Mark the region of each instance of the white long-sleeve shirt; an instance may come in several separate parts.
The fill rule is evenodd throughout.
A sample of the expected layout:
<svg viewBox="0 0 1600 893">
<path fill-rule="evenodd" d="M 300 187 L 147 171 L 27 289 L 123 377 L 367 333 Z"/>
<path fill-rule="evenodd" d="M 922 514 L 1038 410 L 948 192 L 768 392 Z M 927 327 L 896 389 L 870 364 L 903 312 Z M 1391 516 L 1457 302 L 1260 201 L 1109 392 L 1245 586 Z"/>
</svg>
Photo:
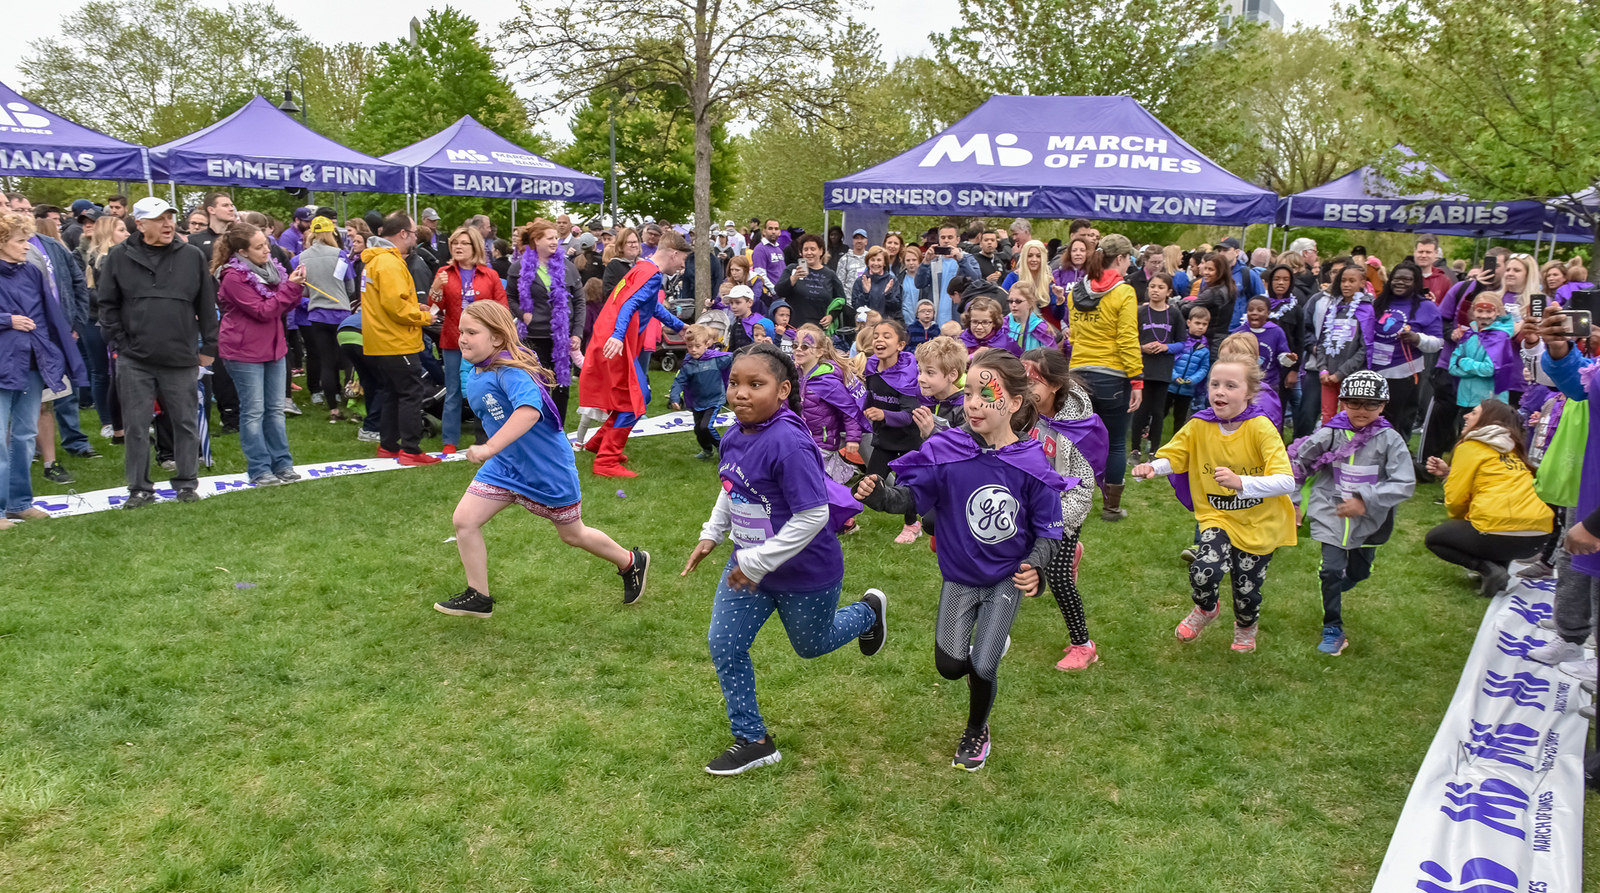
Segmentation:
<svg viewBox="0 0 1600 893">
<path fill-rule="evenodd" d="M 795 557 L 817 536 L 825 531 L 829 518 L 829 506 L 821 505 L 792 514 L 788 522 L 760 545 L 735 550 L 735 559 L 745 576 L 757 585 L 769 573 Z M 708 520 L 701 529 L 700 539 L 720 543 L 726 538 L 732 526 L 732 500 L 725 490 L 719 497 Z"/>
</svg>

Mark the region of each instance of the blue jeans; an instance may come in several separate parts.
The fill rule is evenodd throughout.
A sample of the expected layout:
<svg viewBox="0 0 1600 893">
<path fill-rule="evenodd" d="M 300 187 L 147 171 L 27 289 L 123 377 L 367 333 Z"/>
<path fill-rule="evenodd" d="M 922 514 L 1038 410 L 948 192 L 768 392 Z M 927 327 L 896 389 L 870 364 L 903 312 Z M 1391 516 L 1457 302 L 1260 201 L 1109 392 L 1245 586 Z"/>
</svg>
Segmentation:
<svg viewBox="0 0 1600 893">
<path fill-rule="evenodd" d="M 754 668 L 748 651 L 757 634 L 774 610 L 778 613 L 797 655 L 807 659 L 824 655 L 852 641 L 871 628 L 876 618 L 871 606 L 858 601 L 839 609 L 840 583 L 818 591 L 776 594 L 759 589 L 754 591 L 734 589 L 729 585 L 725 569 L 714 598 L 708 636 L 710 653 L 717 672 L 733 735 L 752 741 L 763 739 L 767 732 L 756 702 Z"/>
<path fill-rule="evenodd" d="M 461 408 L 463 400 L 461 374 L 462 356 L 460 350 L 442 349 L 446 394 L 444 399 L 441 423 L 443 444 L 451 446 L 459 445 L 462 416 Z"/>
<path fill-rule="evenodd" d="M 1092 371 L 1079 373 L 1089 389 L 1094 412 L 1099 415 L 1106 427 L 1109 439 L 1109 448 L 1104 479 L 1105 485 L 1123 485 L 1127 460 L 1127 437 L 1129 425 L 1128 403 L 1131 397 L 1131 384 L 1128 378 Z"/>
<path fill-rule="evenodd" d="M 3 494 L 4 511 L 8 513 L 21 512 L 31 506 L 33 497 L 31 486 L 30 467 L 37 438 L 43 382 L 37 371 L 29 371 L 27 388 L 22 390 L 0 389 L 0 424 L 8 424 L 9 433 L 4 450 L 0 450 L 0 483 L 6 488 Z"/>
<path fill-rule="evenodd" d="M 267 363 L 225 362 L 239 395 L 240 413 L 240 444 L 247 463 L 247 475 L 252 481 L 291 469 L 293 464 L 288 445 L 283 407 L 286 367 L 285 357 Z"/>
<path fill-rule="evenodd" d="M 57 422 L 57 430 L 63 449 L 70 453 L 82 453 L 91 447 L 88 438 L 81 429 L 79 420 L 80 408 L 78 390 L 75 386 L 70 388 L 70 393 L 52 402 L 52 410 Z"/>
<path fill-rule="evenodd" d="M 111 393 L 109 374 L 109 358 L 105 342 L 98 326 L 89 322 L 77 329 L 79 336 L 78 344 L 85 358 L 90 379 L 90 393 L 92 402 L 102 426 L 112 424 Z"/>
</svg>

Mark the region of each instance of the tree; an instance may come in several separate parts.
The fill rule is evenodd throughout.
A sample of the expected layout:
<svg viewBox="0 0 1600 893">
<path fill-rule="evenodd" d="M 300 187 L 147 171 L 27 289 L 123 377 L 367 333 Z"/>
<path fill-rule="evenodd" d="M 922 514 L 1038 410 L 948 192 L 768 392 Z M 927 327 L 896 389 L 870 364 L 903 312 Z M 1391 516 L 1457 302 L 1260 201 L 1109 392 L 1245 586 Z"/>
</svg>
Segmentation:
<svg viewBox="0 0 1600 893">
<path fill-rule="evenodd" d="M 610 126 L 614 107 L 618 153 L 618 207 L 624 218 L 639 219 L 646 216 L 669 221 L 689 221 L 694 209 L 694 134 L 681 91 L 671 89 L 634 91 L 623 97 L 609 91 L 595 91 L 578 107 L 571 120 L 573 142 L 555 154 L 557 162 L 608 181 L 610 176 Z M 712 129 L 711 202 L 714 208 L 726 208 L 734 183 L 735 158 L 725 127 L 719 123 Z"/>
<path fill-rule="evenodd" d="M 1227 95 L 1236 110 L 1228 114 L 1242 116 L 1257 137 L 1261 150 L 1257 166 L 1247 177 L 1284 196 L 1312 188 L 1369 162 L 1393 143 L 1392 130 L 1373 112 L 1351 82 L 1359 57 L 1353 60 L 1346 40 L 1336 39 L 1321 29 L 1300 29 L 1292 32 L 1264 31 L 1256 36 L 1253 74 Z"/>
<path fill-rule="evenodd" d="M 147 145 L 163 143 L 215 122 L 255 95 L 283 82 L 280 75 L 306 44 L 295 23 L 266 4 L 234 3 L 221 10 L 179 0 L 90 0 L 63 18 L 58 36 L 33 41 L 20 67 L 35 99 L 58 112 L 123 139 Z"/>
<path fill-rule="evenodd" d="M 527 110 L 478 38 L 478 23 L 448 5 L 441 10 L 429 10 L 414 41 L 384 42 L 377 47 L 379 70 L 361 105 L 359 126 L 352 145 L 374 155 L 390 152 L 434 134 L 467 114 L 508 140 L 536 152 L 545 147 L 534 145 Z"/>
<path fill-rule="evenodd" d="M 1215 0 L 1116 0 L 1087 4 L 1071 0 L 1039 0 L 1029 3 L 959 0 L 961 19 L 949 33 L 932 35 L 941 84 L 969 111 L 993 94 L 1058 95 L 1129 95 L 1206 156 L 1233 170 L 1251 170 L 1256 149 L 1244 123 L 1219 113 L 1227 94 L 1243 82 L 1257 27 L 1249 26 L 1221 30 L 1220 6 Z"/>
<path fill-rule="evenodd" d="M 543 106 L 553 108 L 595 92 L 632 84 L 677 88 L 688 102 L 694 133 L 694 249 L 699 270 L 710 265 L 712 134 L 732 110 L 764 105 L 786 108 L 798 115 L 816 115 L 832 107 L 834 99 L 813 62 L 829 58 L 841 23 L 841 0 L 611 0 L 605 3 L 541 3 L 519 0 L 520 13 L 504 27 L 507 53 L 525 65 L 524 81 L 544 90 Z M 710 301 L 710 276 L 696 277 L 696 311 Z"/>
<path fill-rule="evenodd" d="M 1448 189 L 1481 200 L 1543 199 L 1572 214 L 1592 228 L 1600 252 L 1600 210 L 1593 193 L 1600 179 L 1600 62 L 1593 43 L 1600 32 L 1600 4 L 1562 0 L 1364 0 L 1349 10 L 1344 25 L 1358 34 L 1372 61 L 1358 79 L 1373 108 L 1420 159 L 1443 170 L 1451 179 Z M 1429 189 L 1443 186 L 1421 166 L 1392 152 L 1381 167 L 1402 189 Z"/>
</svg>

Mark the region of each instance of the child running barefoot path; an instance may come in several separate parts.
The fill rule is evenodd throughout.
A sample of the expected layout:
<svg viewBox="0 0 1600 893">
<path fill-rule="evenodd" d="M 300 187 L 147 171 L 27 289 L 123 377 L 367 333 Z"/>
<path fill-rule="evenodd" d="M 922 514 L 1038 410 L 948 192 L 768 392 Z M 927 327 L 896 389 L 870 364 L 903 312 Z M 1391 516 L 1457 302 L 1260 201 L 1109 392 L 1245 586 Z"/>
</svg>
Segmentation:
<svg viewBox="0 0 1600 893">
<path fill-rule="evenodd" d="M 1263 375 L 1255 362 L 1229 359 L 1212 364 L 1209 386 L 1210 407 L 1196 414 L 1158 453 L 1155 462 L 1138 465 L 1133 471 L 1141 480 L 1172 473 L 1179 499 L 1194 511 L 1200 531 L 1196 558 L 1189 568 L 1194 608 L 1174 631 L 1179 640 L 1192 643 L 1219 614 L 1219 593 L 1222 575 L 1231 573 L 1235 622 L 1233 651 L 1254 652 L 1266 569 L 1276 548 L 1296 544 L 1294 511 L 1288 494 L 1294 489 L 1293 472 L 1277 429 L 1254 404 Z"/>
<path fill-rule="evenodd" d="M 1021 361 L 1003 350 L 991 349 L 978 354 L 969 368 L 966 389 L 966 425 L 936 433 L 918 450 L 890 464 L 900 483 L 891 487 L 870 473 L 860 483 L 855 494 L 872 508 L 893 513 L 939 514 L 937 558 L 942 580 L 935 639 L 935 666 L 945 679 L 968 678 L 970 711 L 951 765 L 970 772 L 982 768 L 991 749 L 988 722 L 997 690 L 997 673 L 1022 596 L 1036 597 L 1041 587 L 1040 569 L 1049 566 L 1061 547 L 1061 491 L 1080 482 L 1056 474 L 1038 441 L 1022 439 L 1035 420 L 1029 381 Z"/>
<path fill-rule="evenodd" d="M 485 301 L 469 304 L 460 317 L 459 344 L 463 358 L 471 364 L 465 380 L 465 394 L 475 415 L 481 420 L 489 440 L 466 449 L 466 459 L 481 466 L 452 516 L 459 550 L 468 585 L 463 593 L 433 606 L 440 612 L 456 616 L 490 617 L 494 602 L 488 584 L 486 547 L 481 527 L 495 515 L 514 503 L 554 523 L 561 542 L 583 549 L 616 565 L 623 580 L 624 604 L 632 604 L 644 593 L 650 557 L 646 551 L 623 549 L 606 534 L 581 523 L 581 496 L 573 453 L 568 447 L 547 384 L 554 379 L 517 338 L 514 319 L 502 304 Z"/>
<path fill-rule="evenodd" d="M 776 610 L 798 655 L 818 658 L 858 638 L 862 653 L 871 656 L 880 651 L 886 639 L 886 595 L 869 589 L 862 599 L 839 609 L 844 560 L 837 539 L 828 533 L 830 508 L 820 452 L 799 416 L 798 374 L 794 363 L 773 344 L 756 344 L 739 351 L 731 367 L 727 395 L 737 423 L 722 440 L 720 475 L 723 489 L 680 576 L 687 576 L 727 535 L 735 545 L 716 591 L 708 637 L 735 743 L 705 767 L 713 775 L 735 775 L 782 759 L 757 705 L 750 647 L 767 618 Z"/>
</svg>

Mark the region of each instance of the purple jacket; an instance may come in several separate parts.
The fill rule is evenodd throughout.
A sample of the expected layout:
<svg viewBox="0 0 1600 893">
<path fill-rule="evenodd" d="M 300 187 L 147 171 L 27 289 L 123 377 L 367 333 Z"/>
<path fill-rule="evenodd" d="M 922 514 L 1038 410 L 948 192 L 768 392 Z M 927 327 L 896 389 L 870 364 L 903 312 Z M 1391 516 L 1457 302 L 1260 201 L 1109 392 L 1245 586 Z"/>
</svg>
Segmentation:
<svg viewBox="0 0 1600 893">
<path fill-rule="evenodd" d="M 1571 401 L 1589 401 L 1600 396 L 1600 384 L 1594 376 L 1600 369 L 1595 362 L 1581 357 L 1575 349 L 1569 349 L 1567 355 L 1557 362 L 1547 353 L 1540 358 L 1541 368 Z M 1587 442 L 1584 450 L 1580 480 L 1578 504 L 1573 519 L 1584 519 L 1600 505 L 1600 425 L 1591 420 Z M 1591 577 L 1600 577 L 1600 553 L 1585 555 L 1574 555 L 1571 559 L 1573 568 Z"/>
<path fill-rule="evenodd" d="M 36 364 L 47 388 L 58 389 L 64 378 L 70 377 L 74 384 L 82 386 L 88 382 L 81 354 L 72 338 L 72 330 L 63 307 L 49 296 L 43 272 L 31 264 L 0 261 L 0 390 L 26 390 L 29 385 L 30 356 Z M 11 327 L 12 315 L 28 316 L 37 327 L 27 333 Z"/>
<path fill-rule="evenodd" d="M 800 381 L 801 403 L 801 417 L 818 447 L 824 451 L 837 452 L 847 443 L 859 443 L 870 425 L 857 402 L 846 388 L 840 373 L 829 364 L 819 364 L 808 374 L 804 374 Z"/>
<path fill-rule="evenodd" d="M 220 325 L 218 354 L 222 359 L 235 362 L 258 363 L 271 362 L 286 356 L 287 350 L 283 318 L 300 300 L 303 287 L 289 282 L 283 273 L 276 287 L 267 286 L 253 273 L 235 266 L 225 266 L 220 277 L 217 300 L 222 316 Z"/>
</svg>

